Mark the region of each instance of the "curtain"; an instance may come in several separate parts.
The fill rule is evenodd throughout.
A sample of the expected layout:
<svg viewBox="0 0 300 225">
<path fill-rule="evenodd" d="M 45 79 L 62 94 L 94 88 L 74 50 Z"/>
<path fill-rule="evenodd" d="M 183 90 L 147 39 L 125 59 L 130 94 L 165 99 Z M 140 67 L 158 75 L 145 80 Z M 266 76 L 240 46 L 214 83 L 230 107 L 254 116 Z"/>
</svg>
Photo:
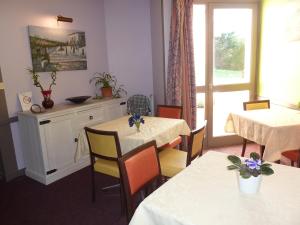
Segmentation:
<svg viewBox="0 0 300 225">
<path fill-rule="evenodd" d="M 195 77 L 194 60 L 193 37 L 192 27 L 193 5 L 193 0 L 173 0 L 170 37 L 169 47 L 168 66 L 167 89 L 167 104 L 174 105 L 183 105 L 183 117 L 191 128 L 195 130 L 196 124 L 196 96 Z"/>
</svg>

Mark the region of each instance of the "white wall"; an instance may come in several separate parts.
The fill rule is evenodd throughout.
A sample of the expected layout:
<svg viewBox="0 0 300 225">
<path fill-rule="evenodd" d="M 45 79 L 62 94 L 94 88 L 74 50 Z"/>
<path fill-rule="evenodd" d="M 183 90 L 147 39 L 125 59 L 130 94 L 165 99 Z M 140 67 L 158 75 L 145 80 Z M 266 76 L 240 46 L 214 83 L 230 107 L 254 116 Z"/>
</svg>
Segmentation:
<svg viewBox="0 0 300 225">
<path fill-rule="evenodd" d="M 151 43 L 150 10 L 150 0 L 104 0 L 105 17 L 106 27 L 106 36 L 107 42 L 109 71 L 113 73 L 117 77 L 120 84 L 124 84 L 128 92 L 128 96 L 135 94 L 143 94 L 148 96 L 153 94 L 152 58 L 151 57 Z"/>
<path fill-rule="evenodd" d="M 150 21 L 150 0 L 46 0 L 42 1 L 34 0 L 0 0 L 0 63 L 3 79 L 6 89 L 6 98 L 10 117 L 15 116 L 21 109 L 17 97 L 17 93 L 25 91 L 33 91 L 33 102 L 41 104 L 42 98 L 39 89 L 32 85 L 32 81 L 25 68 L 32 67 L 27 27 L 29 25 L 80 30 L 85 31 L 87 47 L 87 70 L 67 71 L 57 72 L 57 85 L 53 87 L 53 99 L 55 104 L 64 102 L 64 99 L 70 96 L 87 95 L 94 95 L 95 91 L 94 86 L 89 84 L 89 80 L 94 72 L 110 71 L 116 75 L 120 83 L 125 85 L 129 95 L 139 93 L 149 95 L 153 93 L 152 76 Z M 24 167 L 21 144 L 18 131 L 18 124 L 14 123 L 12 129 L 17 160 L 19 169 Z M 56 18 L 58 14 L 74 18 L 73 23 L 61 23 L 57 25 Z M 41 82 L 49 82 L 49 73 L 41 73 Z"/>
</svg>

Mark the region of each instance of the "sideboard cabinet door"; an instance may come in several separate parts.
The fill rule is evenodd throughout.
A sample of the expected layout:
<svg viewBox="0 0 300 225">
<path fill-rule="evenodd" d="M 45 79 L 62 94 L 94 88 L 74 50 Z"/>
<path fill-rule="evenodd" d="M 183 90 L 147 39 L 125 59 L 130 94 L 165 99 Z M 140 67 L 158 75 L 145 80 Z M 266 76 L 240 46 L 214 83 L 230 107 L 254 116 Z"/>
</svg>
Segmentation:
<svg viewBox="0 0 300 225">
<path fill-rule="evenodd" d="M 44 123 L 41 120 L 39 128 L 42 139 L 42 144 L 43 154 L 45 154 L 45 164 L 46 174 L 49 175 L 58 171 L 63 170 L 74 164 L 74 158 L 76 145 L 73 132 L 72 125 L 72 121 L 73 115 L 60 116 L 50 119 L 50 122 L 42 124 Z"/>
</svg>

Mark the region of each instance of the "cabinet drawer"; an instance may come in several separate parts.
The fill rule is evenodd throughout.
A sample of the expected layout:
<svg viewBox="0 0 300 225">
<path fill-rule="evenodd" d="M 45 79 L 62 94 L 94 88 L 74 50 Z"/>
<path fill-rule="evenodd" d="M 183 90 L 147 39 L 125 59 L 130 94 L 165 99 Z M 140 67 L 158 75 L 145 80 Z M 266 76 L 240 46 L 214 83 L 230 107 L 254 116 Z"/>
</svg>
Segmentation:
<svg viewBox="0 0 300 225">
<path fill-rule="evenodd" d="M 105 121 L 105 112 L 103 108 L 98 108 L 96 109 L 92 109 L 78 112 L 76 117 L 75 120 L 75 125 L 76 123 L 78 128 L 82 128 L 85 126 L 89 126 L 97 123 L 101 123 Z"/>
</svg>

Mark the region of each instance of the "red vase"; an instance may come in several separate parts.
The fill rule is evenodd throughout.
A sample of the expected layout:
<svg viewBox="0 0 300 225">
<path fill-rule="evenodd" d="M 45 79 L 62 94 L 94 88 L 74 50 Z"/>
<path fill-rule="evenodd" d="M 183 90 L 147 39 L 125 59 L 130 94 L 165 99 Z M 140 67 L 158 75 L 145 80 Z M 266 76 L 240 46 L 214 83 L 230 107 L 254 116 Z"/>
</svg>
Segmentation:
<svg viewBox="0 0 300 225">
<path fill-rule="evenodd" d="M 53 100 L 51 98 L 51 94 L 52 90 L 44 90 L 46 91 L 42 91 L 42 96 L 43 94 L 44 100 L 42 102 L 43 107 L 46 109 L 52 108 L 54 104 Z"/>
</svg>

